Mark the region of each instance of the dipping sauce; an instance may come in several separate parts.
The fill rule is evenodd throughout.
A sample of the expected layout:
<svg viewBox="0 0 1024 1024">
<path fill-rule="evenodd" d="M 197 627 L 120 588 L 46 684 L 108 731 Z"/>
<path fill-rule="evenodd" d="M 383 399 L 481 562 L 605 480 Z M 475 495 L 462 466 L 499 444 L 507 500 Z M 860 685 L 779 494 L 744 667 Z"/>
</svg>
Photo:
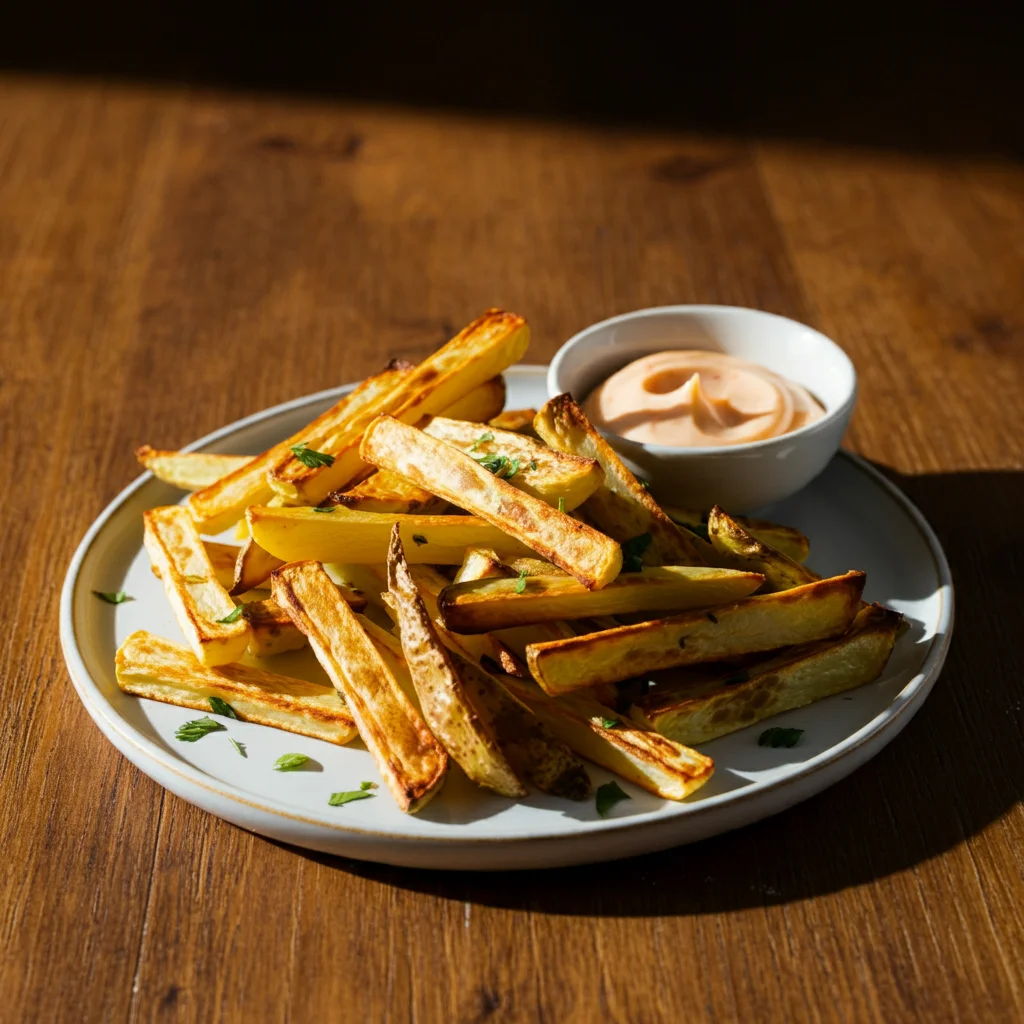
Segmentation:
<svg viewBox="0 0 1024 1024">
<path fill-rule="evenodd" d="M 583 409 L 596 427 L 640 443 L 685 447 L 727 446 L 770 438 L 791 432 L 822 417 L 824 410 L 807 390 L 761 366 L 720 352 L 696 350 L 672 350 L 652 354 L 632 362 L 599 385 L 584 402 Z"/>
</svg>

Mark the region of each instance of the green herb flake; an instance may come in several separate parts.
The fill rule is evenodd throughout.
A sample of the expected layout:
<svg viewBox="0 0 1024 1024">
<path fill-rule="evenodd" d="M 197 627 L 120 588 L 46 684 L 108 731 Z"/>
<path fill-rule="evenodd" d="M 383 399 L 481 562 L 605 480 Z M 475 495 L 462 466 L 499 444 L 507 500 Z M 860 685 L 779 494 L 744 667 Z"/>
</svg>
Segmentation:
<svg viewBox="0 0 1024 1024">
<path fill-rule="evenodd" d="M 297 770 L 310 760 L 309 756 L 301 753 L 290 753 L 280 756 L 274 763 L 274 770 L 283 772 Z"/>
<path fill-rule="evenodd" d="M 621 724 L 620 720 L 616 718 L 610 718 L 604 717 L 599 720 L 602 728 L 607 729 L 613 729 Z"/>
<path fill-rule="evenodd" d="M 420 534 L 413 534 L 412 539 L 417 546 L 421 546 L 427 544 L 428 542 L 426 537 Z"/>
<path fill-rule="evenodd" d="M 631 797 L 614 781 L 610 781 L 596 789 L 596 809 L 599 816 L 606 817 L 614 805 Z"/>
<path fill-rule="evenodd" d="M 496 476 L 500 477 L 504 475 L 509 464 L 509 460 L 507 456 L 494 454 L 488 454 L 475 459 L 481 466 Z"/>
<path fill-rule="evenodd" d="M 105 602 L 114 605 L 118 605 L 127 601 L 133 600 L 125 591 L 111 592 L 102 592 L 94 590 L 93 594 Z"/>
<path fill-rule="evenodd" d="M 524 592 L 526 588 L 527 578 L 527 571 L 524 569 L 520 569 L 514 589 L 515 594 L 520 594 Z"/>
<path fill-rule="evenodd" d="M 377 784 L 370 781 L 362 781 L 359 787 L 361 791 L 365 791 L 377 788 Z"/>
<path fill-rule="evenodd" d="M 725 678 L 722 684 L 728 686 L 741 684 L 750 680 L 750 673 L 746 670 L 738 670 Z"/>
<path fill-rule="evenodd" d="M 232 737 L 228 737 L 229 741 L 238 754 L 244 758 L 247 758 L 247 755 L 244 744 Z"/>
<path fill-rule="evenodd" d="M 650 492 L 650 486 L 649 482 L 642 478 L 636 477 L 637 481 L 641 488 L 645 491 Z"/>
<path fill-rule="evenodd" d="M 326 514 L 333 513 L 337 506 L 327 504 L 329 505 L 321 505 L 312 507 L 313 512 Z"/>
<path fill-rule="evenodd" d="M 331 806 L 342 806 L 348 803 L 369 798 L 373 798 L 375 794 L 362 787 L 358 790 L 354 791 L 345 791 L 332 793 L 329 798 L 328 803 Z"/>
<path fill-rule="evenodd" d="M 195 742 L 211 732 L 227 730 L 225 726 L 207 716 L 203 718 L 187 722 L 178 728 L 175 734 L 175 738 L 184 742 Z"/>
<path fill-rule="evenodd" d="M 244 614 L 244 605 L 237 605 L 229 614 L 215 621 L 219 624 L 232 624 L 238 621 Z"/>
<path fill-rule="evenodd" d="M 529 466 L 530 471 L 536 471 L 538 467 L 536 460 L 535 459 L 530 461 Z"/>
<path fill-rule="evenodd" d="M 652 542 L 652 535 L 648 532 L 623 542 L 621 546 L 623 558 L 622 572 L 640 572 L 642 568 L 642 556 Z"/>
<path fill-rule="evenodd" d="M 336 458 L 328 453 L 324 453 L 308 448 L 306 441 L 290 446 L 290 450 L 301 463 L 308 468 L 319 468 L 332 466 Z"/>
<path fill-rule="evenodd" d="M 566 510 L 564 497 L 559 497 L 558 502 L 557 511 L 564 514 Z"/>
<path fill-rule="evenodd" d="M 780 747 L 791 748 L 796 745 L 804 733 L 804 730 L 795 728 L 772 727 L 762 732 L 758 739 L 758 745 L 776 748 Z"/>
<path fill-rule="evenodd" d="M 480 444 L 495 441 L 495 436 L 493 432 L 488 431 L 481 435 L 473 444 L 469 450 L 472 451 L 476 451 Z"/>
<path fill-rule="evenodd" d="M 212 713 L 233 719 L 239 720 L 239 717 L 229 703 L 216 696 L 212 696 L 208 698 Z"/>
</svg>

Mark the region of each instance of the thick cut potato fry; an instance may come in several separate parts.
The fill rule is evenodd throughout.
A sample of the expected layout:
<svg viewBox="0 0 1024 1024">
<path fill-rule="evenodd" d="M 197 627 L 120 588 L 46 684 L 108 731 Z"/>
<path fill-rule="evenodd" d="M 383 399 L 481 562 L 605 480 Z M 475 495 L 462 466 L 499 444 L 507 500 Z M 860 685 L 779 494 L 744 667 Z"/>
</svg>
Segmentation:
<svg viewBox="0 0 1024 1024">
<path fill-rule="evenodd" d="M 469 455 L 477 461 L 506 459 L 506 463 L 493 462 L 498 468 L 496 475 L 518 489 L 564 511 L 571 511 L 584 502 L 603 482 L 603 471 L 597 461 L 556 451 L 537 441 L 517 433 L 495 429 L 491 425 L 434 417 L 422 427 L 424 433 L 447 443 Z"/>
<path fill-rule="evenodd" d="M 472 694 L 464 682 L 460 668 L 439 639 L 405 561 L 397 524 L 393 529 L 388 561 L 388 584 L 392 608 L 397 616 L 403 653 L 428 726 L 450 755 L 474 782 L 504 796 L 513 798 L 525 796 L 527 791 L 500 749 L 495 735 L 477 709 Z"/>
<path fill-rule="evenodd" d="M 253 506 L 247 512 L 251 536 L 262 548 L 286 562 L 314 559 L 320 561 L 380 565 L 386 563 L 392 525 L 398 522 L 409 563 L 461 565 L 466 547 L 473 546 L 492 547 L 504 556 L 513 557 L 530 553 L 526 546 L 482 519 L 468 516 L 409 516 L 351 511 L 337 506 L 330 514 L 306 508 L 273 508 Z"/>
<path fill-rule="evenodd" d="M 572 574 L 589 588 L 598 589 L 614 579 L 621 567 L 622 555 L 620 546 L 608 537 L 512 486 L 457 449 L 391 417 L 379 417 L 367 431 L 361 449 L 365 460 L 403 476 L 486 520 Z M 498 545 L 480 541 L 474 546 L 489 546 L 504 554 Z"/>
<path fill-rule="evenodd" d="M 528 409 L 507 410 L 491 417 L 480 417 L 479 419 L 487 419 L 489 426 L 503 430 L 525 435 L 533 438 L 537 437 L 532 424 L 538 410 L 526 408 Z M 450 416 L 450 412 L 445 414 Z"/>
<path fill-rule="evenodd" d="M 155 571 L 162 581 L 179 625 L 198 659 L 205 665 L 219 665 L 237 661 L 245 651 L 249 641 L 249 628 L 243 617 L 229 623 L 219 621 L 232 615 L 236 609 L 235 603 L 217 580 L 215 571 L 194 523 L 184 506 L 165 506 L 143 512 L 145 545 Z"/>
<path fill-rule="evenodd" d="M 288 651 L 303 648 L 306 644 L 306 636 L 294 624 L 289 614 L 271 598 L 245 603 L 243 613 L 250 626 L 251 634 L 248 650 L 249 654 L 256 657 L 267 657 Z M 339 586 L 339 594 L 354 612 L 362 611 L 368 606 L 365 596 L 353 592 L 350 588 Z"/>
<path fill-rule="evenodd" d="M 211 541 L 203 541 L 203 545 L 214 571 L 216 579 L 223 587 L 228 588 L 232 585 L 234 577 L 234 570 L 239 551 L 239 546 Z"/>
<path fill-rule="evenodd" d="M 652 671 L 696 663 L 727 660 L 735 656 L 828 638 L 845 632 L 857 611 L 866 576 L 860 572 L 852 572 L 777 594 L 750 597 L 715 608 L 713 612 L 691 611 L 680 615 L 530 647 L 526 654 L 533 676 L 548 693 L 555 695 L 601 683 L 617 682 Z"/>
<path fill-rule="evenodd" d="M 748 534 L 776 549 L 795 561 L 803 563 L 809 557 L 810 547 L 808 538 L 798 529 L 769 521 L 745 516 L 733 516 L 734 521 L 740 525 Z M 697 531 L 703 538 L 707 538 L 707 514 L 698 511 L 669 506 L 662 506 L 663 510 L 675 523 Z"/>
<path fill-rule="evenodd" d="M 159 479 L 182 489 L 192 491 L 204 488 L 226 475 L 237 470 L 251 461 L 251 456 L 241 456 L 153 449 L 149 444 L 136 448 L 135 455 L 140 464 L 150 471 Z"/>
<path fill-rule="evenodd" d="M 593 427 L 584 413 L 570 395 L 564 394 L 551 400 L 542 407 L 534 421 L 535 430 L 547 444 L 557 450 L 595 459 L 601 464 L 605 475 L 603 483 L 581 508 L 588 521 L 620 543 L 649 534 L 651 539 L 642 556 L 644 565 L 714 565 L 713 548 L 699 537 L 673 523 L 610 446 Z"/>
<path fill-rule="evenodd" d="M 630 716 L 681 743 L 699 745 L 787 710 L 792 710 L 872 681 L 881 674 L 892 652 L 901 618 L 900 614 L 872 604 L 858 613 L 849 632 L 836 639 L 799 646 L 740 671 L 724 671 L 698 684 L 670 686 L 641 696 L 632 707 Z"/>
<path fill-rule="evenodd" d="M 311 433 L 308 438 L 309 447 L 332 458 L 330 465 L 307 466 L 290 453 L 274 467 L 268 478 L 275 491 L 291 503 L 316 504 L 366 473 L 367 467 L 360 455 L 360 444 L 364 431 L 377 414 L 390 414 L 405 423 L 417 423 L 426 416 L 439 414 L 480 385 L 519 360 L 529 343 L 529 330 L 523 318 L 500 310 L 489 310 L 412 371 L 402 380 L 338 429 Z"/>
<path fill-rule="evenodd" d="M 277 569 L 272 576 L 272 598 L 288 612 L 296 626 L 305 633 L 318 660 L 348 705 L 360 734 L 401 810 L 412 813 L 420 809 L 440 790 L 447 771 L 448 755 L 435 739 L 322 566 L 316 562 L 299 562 Z"/>
<path fill-rule="evenodd" d="M 408 364 L 394 361 L 382 373 L 372 376 L 301 430 L 207 487 L 193 493 L 188 500 L 188 506 L 201 531 L 210 534 L 219 533 L 243 516 L 247 505 L 268 503 L 275 495 L 267 476 L 283 459 L 292 457 L 291 447 L 333 431 L 342 429 L 344 424 L 357 420 L 367 407 L 375 409 L 381 395 L 392 392 L 396 384 L 411 372 Z"/>
<path fill-rule="evenodd" d="M 558 737 L 577 753 L 648 791 L 666 799 L 682 800 L 704 785 L 713 774 L 714 764 L 711 759 L 615 712 L 588 695 L 572 694 L 556 699 L 545 694 L 531 682 L 508 678 L 503 681 L 510 692 L 521 701 Z"/>
<path fill-rule="evenodd" d="M 213 668 L 202 665 L 188 649 L 144 631 L 136 631 L 125 640 L 116 654 L 116 679 L 121 690 L 127 693 L 207 713 L 212 711 L 210 697 L 216 697 L 229 703 L 240 719 L 339 744 L 349 743 L 357 734 L 353 717 L 338 693 L 329 687 L 236 664 Z"/>
<path fill-rule="evenodd" d="M 443 415 L 452 419 L 467 420 L 476 422 L 488 420 L 502 412 L 506 398 L 506 384 L 503 376 L 498 375 L 478 386 L 462 398 L 456 401 L 443 410 Z"/>
<path fill-rule="evenodd" d="M 354 511 L 400 514 L 438 515 L 443 513 L 450 507 L 448 502 L 390 472 L 378 470 L 358 484 L 344 491 L 331 493 L 328 500 L 332 503 Z"/>
<path fill-rule="evenodd" d="M 497 555 L 492 549 L 474 547 L 466 549 L 465 557 L 454 578 L 454 582 L 458 583 L 512 575 L 512 573 L 505 571 Z"/>
<path fill-rule="evenodd" d="M 756 539 L 719 507 L 715 506 L 711 511 L 708 522 L 708 534 L 714 548 L 732 564 L 763 574 L 766 579 L 762 591 L 768 593 L 785 591 L 814 582 L 822 577 L 760 540 Z"/>
<path fill-rule="evenodd" d="M 454 583 L 441 594 L 439 602 L 440 613 L 445 626 L 456 633 L 479 633 L 559 619 L 574 619 L 605 615 L 706 608 L 737 600 L 753 593 L 765 580 L 760 574 L 713 568 L 664 566 L 646 568 L 638 573 L 622 573 L 606 587 L 598 591 L 589 591 L 570 576 L 525 577 L 521 579 L 486 579 Z"/>
<path fill-rule="evenodd" d="M 253 538 L 249 537 L 237 551 L 230 587 L 231 595 L 236 596 L 258 588 L 269 586 L 268 581 L 273 570 L 283 565 L 284 561 L 268 553 Z"/>
</svg>

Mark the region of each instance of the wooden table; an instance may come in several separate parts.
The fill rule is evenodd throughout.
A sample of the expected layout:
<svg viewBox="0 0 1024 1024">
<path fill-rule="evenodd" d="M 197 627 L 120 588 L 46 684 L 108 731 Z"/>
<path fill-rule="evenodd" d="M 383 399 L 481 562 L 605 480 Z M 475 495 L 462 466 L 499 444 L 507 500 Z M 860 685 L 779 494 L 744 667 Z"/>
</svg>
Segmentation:
<svg viewBox="0 0 1024 1024">
<path fill-rule="evenodd" d="M 1024 904 L 1021 626 L 1024 427 L 1024 172 L 1008 162 L 540 123 L 42 79 L 0 79 L 0 516 L 4 570 L 0 836 L 0 1017 L 38 1021 L 149 1019 L 347 1021 L 1007 1020 L 1024 1016 Z M 925 511 L 947 547 L 958 585 L 958 632 L 946 670 L 922 712 L 880 757 L 823 795 L 761 824 L 695 846 L 623 863 L 525 875 L 427 874 L 317 856 L 257 838 L 170 797 L 103 740 L 71 689 L 57 640 L 57 594 L 72 551 L 98 511 L 138 472 L 131 450 L 144 441 L 171 448 L 263 407 L 368 373 L 390 356 L 420 358 L 489 304 L 528 315 L 538 363 L 583 325 L 630 308 L 682 301 L 761 306 L 813 324 L 842 342 L 859 369 L 862 396 L 847 444 L 882 465 Z"/>
</svg>

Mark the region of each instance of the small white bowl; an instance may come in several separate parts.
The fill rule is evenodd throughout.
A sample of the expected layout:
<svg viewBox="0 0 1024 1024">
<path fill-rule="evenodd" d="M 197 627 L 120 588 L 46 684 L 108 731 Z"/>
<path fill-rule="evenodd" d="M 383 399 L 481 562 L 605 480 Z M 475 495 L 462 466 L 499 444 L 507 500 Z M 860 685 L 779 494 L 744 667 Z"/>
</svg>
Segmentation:
<svg viewBox="0 0 1024 1024">
<path fill-rule="evenodd" d="M 724 447 L 672 447 L 640 443 L 602 432 L 633 471 L 649 482 L 655 496 L 664 503 L 706 511 L 716 503 L 733 512 L 748 511 L 787 498 L 804 487 L 822 471 L 839 448 L 856 402 L 856 373 L 850 360 L 836 343 L 810 327 L 778 315 L 737 306 L 683 305 L 644 309 L 614 317 L 583 330 L 560 347 L 549 368 L 547 384 L 551 397 L 568 391 L 581 403 L 600 382 L 638 357 L 664 350 L 693 349 L 721 351 L 763 366 L 807 388 L 825 408 L 825 415 L 811 424 L 776 438 Z"/>
</svg>

